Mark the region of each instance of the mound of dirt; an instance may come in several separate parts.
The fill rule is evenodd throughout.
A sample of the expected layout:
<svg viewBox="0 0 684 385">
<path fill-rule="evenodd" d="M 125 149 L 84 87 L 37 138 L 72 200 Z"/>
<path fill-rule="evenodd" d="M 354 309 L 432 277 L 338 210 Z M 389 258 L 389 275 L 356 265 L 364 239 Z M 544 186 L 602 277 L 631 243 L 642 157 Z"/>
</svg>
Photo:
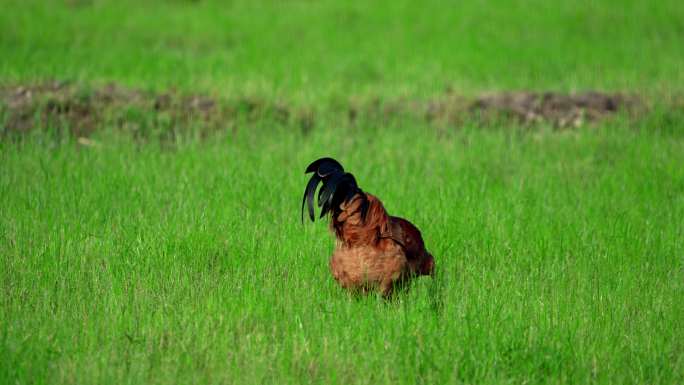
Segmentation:
<svg viewBox="0 0 684 385">
<path fill-rule="evenodd" d="M 527 124 L 549 122 L 558 127 L 579 127 L 588 122 L 594 122 L 622 110 L 633 110 L 643 107 L 641 101 L 635 96 L 629 96 L 621 94 L 608 94 L 596 92 L 589 92 L 577 94 L 564 94 L 548 92 L 542 93 L 516 92 L 514 93 L 490 94 L 479 97 L 471 106 L 471 110 L 484 114 L 506 115 L 516 118 L 520 123 Z"/>
<path fill-rule="evenodd" d="M 104 123 L 112 124 L 134 131 L 141 128 L 142 121 L 149 118 L 148 113 L 153 111 L 157 126 L 172 123 L 188 123 L 192 120 L 198 120 L 209 125 L 218 110 L 216 100 L 200 95 L 181 95 L 173 90 L 159 94 L 121 87 L 114 84 L 110 84 L 98 89 L 86 89 L 64 82 L 50 82 L 36 85 L 0 87 L 0 107 L 4 111 L 4 132 L 27 132 L 40 124 L 58 129 L 67 128 L 77 136 L 87 136 Z"/>
<path fill-rule="evenodd" d="M 293 107 L 285 103 L 253 98 L 220 99 L 200 94 L 183 94 L 173 89 L 160 93 L 132 89 L 113 84 L 94 89 L 63 82 L 50 82 L 42 84 L 0 87 L 0 115 L 3 133 L 25 133 L 37 127 L 49 127 L 59 130 L 68 130 L 73 136 L 86 137 L 101 126 L 113 127 L 138 135 L 146 135 L 152 132 L 174 133 L 189 127 L 199 128 L 202 133 L 234 127 L 236 121 L 257 121 L 264 118 L 278 123 L 297 125 L 304 133 L 313 129 L 317 120 L 316 107 Z M 426 101 L 401 99 L 384 101 L 377 98 L 361 102 L 350 100 L 347 105 L 338 105 L 327 109 L 328 113 L 337 113 L 351 124 L 361 119 L 374 122 L 408 118 L 425 120 L 430 123 L 457 127 L 467 121 L 487 123 L 514 120 L 517 124 L 530 125 L 544 123 L 559 127 L 577 127 L 606 118 L 621 110 L 638 111 L 645 105 L 635 96 L 594 92 L 575 94 L 516 92 L 489 94 L 470 99 L 448 92 Z"/>
</svg>

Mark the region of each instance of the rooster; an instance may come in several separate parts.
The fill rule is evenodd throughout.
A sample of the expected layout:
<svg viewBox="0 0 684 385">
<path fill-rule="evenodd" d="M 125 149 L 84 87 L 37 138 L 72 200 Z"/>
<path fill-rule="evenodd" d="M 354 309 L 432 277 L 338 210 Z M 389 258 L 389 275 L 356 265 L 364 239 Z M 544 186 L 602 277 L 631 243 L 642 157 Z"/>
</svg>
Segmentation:
<svg viewBox="0 0 684 385">
<path fill-rule="evenodd" d="M 434 258 L 426 249 L 420 232 L 415 226 L 405 219 L 389 215 L 378 198 L 361 190 L 352 174 L 344 171 L 343 165 L 331 158 L 321 158 L 310 164 L 304 174 L 313 173 L 305 189 L 302 204 L 302 222 L 304 217 L 304 208 L 306 203 L 310 219 L 315 222 L 314 196 L 318 186 L 322 182 L 318 195 L 318 205 L 320 209 L 320 218 L 330 214 L 330 227 L 336 238 L 336 246 L 330 261 L 330 269 L 336 281 L 344 288 L 365 293 L 376 288 L 385 296 L 389 296 L 397 285 L 415 276 L 432 274 L 434 270 Z"/>
</svg>

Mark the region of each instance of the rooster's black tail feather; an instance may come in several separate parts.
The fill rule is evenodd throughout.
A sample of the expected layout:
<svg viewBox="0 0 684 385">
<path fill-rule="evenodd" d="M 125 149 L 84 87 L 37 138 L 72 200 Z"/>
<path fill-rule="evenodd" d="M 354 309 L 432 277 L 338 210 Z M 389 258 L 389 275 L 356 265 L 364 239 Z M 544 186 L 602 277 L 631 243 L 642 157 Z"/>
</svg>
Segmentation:
<svg viewBox="0 0 684 385">
<path fill-rule="evenodd" d="M 347 202 L 357 194 L 363 192 L 358 186 L 354 177 L 351 173 L 346 173 L 342 165 L 334 159 L 325 157 L 327 158 L 321 158 L 311 163 L 307 168 L 305 173 L 314 172 L 306 187 L 303 198 L 302 205 L 302 220 L 303 222 L 304 205 L 307 204 L 309 216 L 313 222 L 315 218 L 313 202 L 318 183 L 323 183 L 318 195 L 318 205 L 321 209 L 320 218 L 324 217 L 328 212 L 337 212 L 341 203 Z M 363 218 L 367 210 L 367 201 L 361 206 Z"/>
</svg>

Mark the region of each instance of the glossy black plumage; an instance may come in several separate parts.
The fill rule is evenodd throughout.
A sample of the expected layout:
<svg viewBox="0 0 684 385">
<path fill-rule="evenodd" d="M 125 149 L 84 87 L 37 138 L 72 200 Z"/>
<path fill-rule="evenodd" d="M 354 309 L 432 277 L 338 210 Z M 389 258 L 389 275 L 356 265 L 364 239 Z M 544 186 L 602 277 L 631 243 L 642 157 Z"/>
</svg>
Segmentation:
<svg viewBox="0 0 684 385">
<path fill-rule="evenodd" d="M 353 175 L 345 172 L 341 164 L 334 159 L 326 157 L 327 158 L 321 158 L 311 163 L 306 169 L 305 173 L 313 173 L 305 189 L 302 204 L 302 222 L 304 213 L 304 205 L 307 204 L 310 220 L 315 221 L 315 212 L 313 203 L 315 194 L 318 184 L 322 182 L 322 186 L 318 195 L 318 205 L 321 209 L 320 219 L 330 212 L 335 212 L 339 210 L 339 205 L 345 202 L 347 202 L 357 194 L 363 194 L 362 190 L 359 188 Z M 362 207 L 363 218 L 367 209 L 367 204 L 364 200 Z"/>
</svg>

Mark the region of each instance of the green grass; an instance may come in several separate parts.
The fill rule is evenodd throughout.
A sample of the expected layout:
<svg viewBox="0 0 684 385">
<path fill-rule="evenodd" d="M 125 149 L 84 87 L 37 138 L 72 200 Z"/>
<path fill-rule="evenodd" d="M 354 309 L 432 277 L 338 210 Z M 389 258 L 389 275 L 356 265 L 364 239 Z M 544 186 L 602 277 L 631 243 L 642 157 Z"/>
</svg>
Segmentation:
<svg viewBox="0 0 684 385">
<path fill-rule="evenodd" d="M 464 93 L 504 89 L 574 90 L 595 89 L 660 93 L 679 92 L 684 86 L 684 49 L 681 44 L 684 33 L 684 9 L 678 0 L 646 1 L 639 0 L 613 1 L 424 1 L 418 6 L 409 1 L 364 2 L 310 1 L 265 2 L 259 1 L 186 1 L 6 0 L 8 12 L 0 12 L 0 78 L 20 81 L 51 78 L 107 82 L 114 80 L 136 87 L 151 88 L 182 87 L 227 94 L 243 93 L 306 100 L 345 98 L 359 94 L 420 96 L 441 93 L 447 86 Z"/>
<path fill-rule="evenodd" d="M 636 121 L 625 116 L 576 130 L 556 130 L 543 125 L 523 129 L 505 121 L 483 127 L 475 122 L 430 124 L 415 116 L 385 120 L 361 115 L 354 124 L 321 107 L 310 131 L 265 115 L 232 121 L 199 140 L 201 121 L 192 121 L 175 136 L 122 134 L 119 116 L 137 123 L 158 118 L 146 110 L 114 111 L 84 146 L 45 121 L 24 135 L 0 136 L 0 384 L 221 384 L 238 383 L 405 384 L 422 383 L 517 384 L 523 383 L 684 384 L 684 116 L 660 101 L 680 92 L 684 85 L 683 10 L 678 1 L 570 1 L 426 2 L 414 7 L 405 2 L 317 2 L 105 1 L 73 0 L 43 2 L 6 0 L 0 15 L 0 84 L 72 80 L 87 90 L 111 81 L 137 88 L 215 93 L 226 97 L 249 95 L 318 107 L 361 98 L 428 98 L 451 86 L 458 95 L 509 89 L 565 90 L 598 89 L 645 93 L 656 108 Z M 324 223 L 299 223 L 306 164 L 320 156 L 335 156 L 356 176 L 362 188 L 379 196 L 390 213 L 406 217 L 419 226 L 438 266 L 435 278 L 421 278 L 391 299 L 351 296 L 336 285 L 327 268 L 333 240 Z"/>
<path fill-rule="evenodd" d="M 613 127 L 595 131 L 522 133 L 468 129 L 441 136 L 414 126 L 403 126 L 384 136 L 371 129 L 355 132 L 317 131 L 309 136 L 276 131 L 267 136 L 240 135 L 210 143 L 188 143 L 169 149 L 101 137 L 102 147 L 81 147 L 69 142 L 53 147 L 33 141 L 3 145 L 0 179 L 1 278 L 0 383 L 445 383 L 681 383 L 684 379 L 683 280 L 684 144 L 669 137 Z M 392 213 L 410 218 L 421 228 L 439 267 L 435 279 L 424 278 L 393 300 L 350 297 L 335 285 L 326 266 L 333 242 L 323 223 L 301 225 L 299 218 L 300 195 L 307 180 L 302 172 L 308 161 L 326 153 L 340 158 L 367 191 L 378 194 Z"/>
</svg>

